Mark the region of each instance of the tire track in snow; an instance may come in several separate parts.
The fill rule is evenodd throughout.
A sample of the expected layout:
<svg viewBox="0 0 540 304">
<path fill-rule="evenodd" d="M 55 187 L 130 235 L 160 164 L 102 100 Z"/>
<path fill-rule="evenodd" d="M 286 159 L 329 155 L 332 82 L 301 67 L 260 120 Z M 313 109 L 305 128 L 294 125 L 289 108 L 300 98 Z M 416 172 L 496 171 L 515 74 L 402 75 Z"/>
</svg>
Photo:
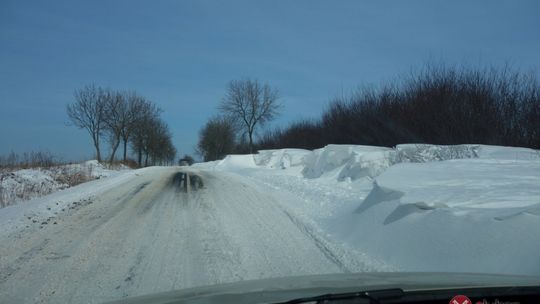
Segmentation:
<svg viewBox="0 0 540 304">
<path fill-rule="evenodd" d="M 291 222 L 294 223 L 297 228 L 313 240 L 313 242 L 327 258 L 331 261 L 337 266 L 345 273 L 350 273 L 352 272 L 345 264 L 341 259 L 328 245 L 326 241 L 320 237 L 315 233 L 314 233 L 313 229 L 309 227 L 303 223 L 297 218 L 293 216 L 285 210 L 283 210 L 284 214 L 288 217 Z"/>
<path fill-rule="evenodd" d="M 318 231 L 303 223 L 291 213 L 286 213 L 269 191 L 250 186 L 240 178 L 215 172 L 201 172 L 205 188 L 188 193 L 180 191 L 171 186 L 170 179 L 178 170 L 173 168 L 158 168 L 149 170 L 121 186 L 95 197 L 95 202 L 62 217 L 60 225 L 49 226 L 23 235 L 18 239 L 12 238 L 13 246 L 2 250 L 7 256 L 0 258 L 1 274 L 10 273 L 0 283 L 0 303 L 45 303 L 102 302 L 124 297 L 218 283 L 283 276 L 352 271 L 356 269 L 350 266 L 346 255 L 325 241 Z"/>
</svg>

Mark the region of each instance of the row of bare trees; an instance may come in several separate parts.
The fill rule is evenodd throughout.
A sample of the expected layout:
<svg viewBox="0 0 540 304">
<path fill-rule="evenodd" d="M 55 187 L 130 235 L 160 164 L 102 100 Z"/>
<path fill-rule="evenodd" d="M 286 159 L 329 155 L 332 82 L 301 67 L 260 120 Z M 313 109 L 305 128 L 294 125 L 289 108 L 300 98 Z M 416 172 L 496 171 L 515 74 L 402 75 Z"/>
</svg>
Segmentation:
<svg viewBox="0 0 540 304">
<path fill-rule="evenodd" d="M 102 161 L 101 147 L 103 139 L 107 140 L 111 148 L 109 162 L 112 163 L 115 159 L 118 148 L 122 145 L 122 160 L 127 163 L 129 145 L 137 158 L 138 166 L 146 166 L 154 164 L 168 164 L 173 162 L 177 151 L 172 143 L 171 133 L 166 123 L 160 118 L 161 110 L 152 102 L 132 91 L 117 91 L 92 85 L 88 85 L 75 91 L 75 101 L 67 106 L 67 114 L 73 125 L 88 132 L 96 151 L 97 161 Z"/>
<path fill-rule="evenodd" d="M 540 83 L 534 73 L 525 73 L 505 66 L 501 68 L 481 68 L 451 67 L 443 65 L 427 65 L 423 69 L 377 89 L 369 88 L 361 89 L 350 96 L 337 98 L 331 102 L 320 119 L 295 123 L 284 129 L 272 130 L 263 135 L 257 145 L 257 149 L 263 149 L 293 147 L 312 149 L 331 144 L 353 144 L 391 146 L 402 143 L 454 144 L 471 143 L 540 148 Z"/>
<path fill-rule="evenodd" d="M 233 80 L 228 84 L 226 93 L 218 108 L 221 114 L 210 119 L 200 131 L 197 149 L 199 153 L 205 161 L 209 161 L 219 159 L 228 154 L 235 153 L 253 153 L 254 149 L 254 138 L 256 130 L 275 118 L 280 107 L 278 100 L 279 94 L 277 89 L 271 87 L 267 84 L 261 84 L 259 81 L 250 79 Z"/>
</svg>

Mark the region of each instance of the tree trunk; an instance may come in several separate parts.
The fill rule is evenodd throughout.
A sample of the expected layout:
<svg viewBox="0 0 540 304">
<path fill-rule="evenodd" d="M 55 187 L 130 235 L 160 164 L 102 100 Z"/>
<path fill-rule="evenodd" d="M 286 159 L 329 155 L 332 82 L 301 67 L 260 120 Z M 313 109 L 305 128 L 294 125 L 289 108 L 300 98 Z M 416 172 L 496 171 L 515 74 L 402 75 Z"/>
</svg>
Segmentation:
<svg viewBox="0 0 540 304">
<path fill-rule="evenodd" d="M 100 152 L 99 145 L 96 145 L 96 156 L 98 163 L 101 163 L 101 156 Z"/>
<path fill-rule="evenodd" d="M 138 163 L 139 167 L 142 167 L 142 150 L 140 147 L 138 150 Z"/>
<path fill-rule="evenodd" d="M 113 163 L 116 151 L 120 143 L 120 139 L 119 139 L 114 142 L 116 143 L 113 143 L 112 151 L 109 162 L 111 166 Z"/>
<path fill-rule="evenodd" d="M 99 137 L 97 136 L 93 136 L 94 144 L 96 151 L 96 157 L 98 162 L 101 162 L 101 156 L 99 144 Z"/>
<path fill-rule="evenodd" d="M 128 141 L 127 138 L 124 138 L 123 141 L 123 162 L 126 163 L 127 161 L 127 145 Z"/>
<path fill-rule="evenodd" d="M 249 131 L 248 133 L 249 141 L 249 148 L 250 154 L 253 154 L 253 141 L 252 139 L 253 131 Z"/>
</svg>

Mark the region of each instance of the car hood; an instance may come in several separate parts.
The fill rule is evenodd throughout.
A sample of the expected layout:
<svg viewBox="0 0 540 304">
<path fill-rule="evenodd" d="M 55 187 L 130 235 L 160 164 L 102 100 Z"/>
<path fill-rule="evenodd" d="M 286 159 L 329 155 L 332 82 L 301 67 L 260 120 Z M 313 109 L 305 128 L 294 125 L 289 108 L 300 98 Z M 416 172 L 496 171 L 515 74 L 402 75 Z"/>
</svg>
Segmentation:
<svg viewBox="0 0 540 304">
<path fill-rule="evenodd" d="M 124 299 L 110 303 L 136 304 L 143 303 L 163 304 L 168 303 L 268 303 L 285 301 L 297 298 L 333 293 L 357 292 L 382 289 L 400 288 L 405 291 L 435 289 L 446 289 L 480 287 L 522 286 L 540 286 L 540 277 L 482 274 L 456 273 L 395 273 L 374 273 L 340 274 L 289 277 L 238 282 L 186 289 Z"/>
</svg>

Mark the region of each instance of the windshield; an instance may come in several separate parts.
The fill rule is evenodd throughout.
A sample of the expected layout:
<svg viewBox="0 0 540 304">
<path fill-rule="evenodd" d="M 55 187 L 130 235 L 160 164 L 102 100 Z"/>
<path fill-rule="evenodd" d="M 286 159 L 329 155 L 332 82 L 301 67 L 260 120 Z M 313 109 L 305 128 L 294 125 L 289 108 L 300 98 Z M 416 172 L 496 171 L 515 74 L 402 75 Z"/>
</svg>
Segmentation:
<svg viewBox="0 0 540 304">
<path fill-rule="evenodd" d="M 364 274 L 356 286 L 369 286 L 370 274 L 389 272 L 395 285 L 386 288 L 378 276 L 376 289 L 400 288 L 401 273 L 480 273 L 492 275 L 540 276 L 540 61 L 540 4 L 534 1 L 383 1 L 123 1 L 6 1 L 0 3 L 0 303 L 99 303 L 138 296 L 225 283 L 240 283 L 238 289 L 265 290 L 274 285 L 268 281 L 248 283 L 259 279 L 290 278 L 280 289 L 292 288 L 302 281 L 339 287 L 344 274 Z M 447 284 L 443 276 L 418 277 L 417 288 Z M 330 274 L 336 275 L 323 280 L 292 277 Z M 311 297 L 317 294 L 296 294 L 289 299 Z"/>
</svg>

